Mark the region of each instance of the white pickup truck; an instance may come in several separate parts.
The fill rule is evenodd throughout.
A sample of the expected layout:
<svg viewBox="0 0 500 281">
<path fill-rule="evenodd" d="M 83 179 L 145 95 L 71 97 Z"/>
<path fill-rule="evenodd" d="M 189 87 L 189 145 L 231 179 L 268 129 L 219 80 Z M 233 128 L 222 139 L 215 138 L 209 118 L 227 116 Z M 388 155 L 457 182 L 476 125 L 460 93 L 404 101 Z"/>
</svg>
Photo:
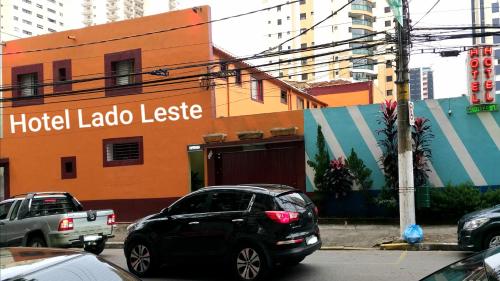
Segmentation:
<svg viewBox="0 0 500 281">
<path fill-rule="evenodd" d="M 74 247 L 82 247 L 87 251 L 98 255 L 103 251 L 108 238 L 114 237 L 113 232 L 115 225 L 115 215 L 113 210 L 83 211 L 83 207 L 79 201 L 70 194 L 65 192 L 41 192 L 21 195 L 0 202 L 0 247 L 11 246 L 50 247 L 59 247 L 63 248 Z"/>
</svg>

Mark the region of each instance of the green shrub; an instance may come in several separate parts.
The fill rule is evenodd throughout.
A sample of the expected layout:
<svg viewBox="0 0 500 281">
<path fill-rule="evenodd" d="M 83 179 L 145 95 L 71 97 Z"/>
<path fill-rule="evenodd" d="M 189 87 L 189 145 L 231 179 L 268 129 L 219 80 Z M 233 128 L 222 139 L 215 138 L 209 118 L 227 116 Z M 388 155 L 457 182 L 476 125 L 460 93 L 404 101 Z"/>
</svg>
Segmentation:
<svg viewBox="0 0 500 281">
<path fill-rule="evenodd" d="M 487 208 L 500 204 L 500 189 L 492 190 L 494 189 L 489 189 L 481 195 L 481 208 Z"/>
<path fill-rule="evenodd" d="M 457 185 L 459 186 L 453 186 L 450 184 L 443 188 L 433 188 L 431 191 L 431 204 L 430 211 L 438 218 L 442 218 L 448 221 L 450 220 L 455 222 L 463 215 L 481 208 L 481 194 L 480 190 L 474 187 L 471 182 L 467 182 Z"/>
</svg>

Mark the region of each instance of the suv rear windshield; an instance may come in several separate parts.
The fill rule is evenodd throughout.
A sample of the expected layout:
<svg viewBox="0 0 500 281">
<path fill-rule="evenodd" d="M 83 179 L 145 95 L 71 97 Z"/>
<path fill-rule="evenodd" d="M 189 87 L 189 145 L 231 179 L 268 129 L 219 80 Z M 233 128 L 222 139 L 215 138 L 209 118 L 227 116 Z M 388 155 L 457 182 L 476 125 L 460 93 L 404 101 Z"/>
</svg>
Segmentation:
<svg viewBox="0 0 500 281">
<path fill-rule="evenodd" d="M 60 214 L 77 211 L 75 205 L 68 199 L 70 198 L 64 197 L 54 197 L 44 197 L 34 198 L 31 203 L 31 207 L 30 214 L 32 216 L 42 216 Z"/>
<path fill-rule="evenodd" d="M 313 203 L 305 194 L 297 192 L 293 192 L 291 193 L 287 193 L 280 195 L 276 196 L 276 200 L 279 206 L 285 211 L 300 212 L 304 211 L 307 207 L 308 206 Z"/>
</svg>

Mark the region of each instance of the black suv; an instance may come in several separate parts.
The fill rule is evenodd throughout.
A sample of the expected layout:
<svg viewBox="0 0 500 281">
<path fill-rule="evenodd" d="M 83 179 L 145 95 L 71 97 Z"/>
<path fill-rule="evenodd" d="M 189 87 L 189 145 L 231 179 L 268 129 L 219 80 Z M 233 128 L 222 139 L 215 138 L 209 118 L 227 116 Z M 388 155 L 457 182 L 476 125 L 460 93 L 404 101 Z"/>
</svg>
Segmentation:
<svg viewBox="0 0 500 281">
<path fill-rule="evenodd" d="M 187 195 L 159 213 L 148 216 L 128 226 L 128 235 L 125 241 L 124 250 L 129 270 L 140 277 L 147 276 L 160 266 L 168 264 L 202 262 L 218 260 L 226 263 L 239 280 L 261 280 L 274 265 L 279 264 L 292 265 L 300 263 L 305 257 L 321 247 L 321 242 L 319 233 L 317 209 L 313 203 L 303 192 L 287 186 L 266 184 L 256 185 L 226 186 L 207 187 Z"/>
<path fill-rule="evenodd" d="M 484 249 L 500 246 L 500 205 L 464 215 L 458 222 L 458 244 L 461 250 L 465 250 L 478 251 Z"/>
</svg>

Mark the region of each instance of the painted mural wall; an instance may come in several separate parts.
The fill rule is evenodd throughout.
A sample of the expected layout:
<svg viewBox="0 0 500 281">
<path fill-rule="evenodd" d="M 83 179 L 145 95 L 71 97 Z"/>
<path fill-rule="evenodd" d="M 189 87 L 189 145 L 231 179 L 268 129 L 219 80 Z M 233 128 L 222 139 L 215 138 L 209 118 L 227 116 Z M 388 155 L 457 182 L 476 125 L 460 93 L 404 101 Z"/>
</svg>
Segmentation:
<svg viewBox="0 0 500 281">
<path fill-rule="evenodd" d="M 439 187 L 448 183 L 457 184 L 468 181 L 477 186 L 487 186 L 500 185 L 500 112 L 483 112 L 475 114 L 466 114 L 466 107 L 470 104 L 467 96 L 447 99 L 419 101 L 415 102 L 415 116 L 429 119 L 435 136 L 431 143 L 432 153 L 431 173 L 429 179 L 432 186 Z M 373 189 L 380 189 L 384 184 L 384 177 L 379 161 L 382 151 L 376 142 L 381 138 L 376 132 L 384 126 L 378 123 L 381 114 L 380 105 L 357 106 L 308 110 L 304 111 L 304 121 L 306 160 L 314 158 L 317 150 L 316 146 L 317 126 L 321 124 L 331 158 L 341 156 L 345 158 L 350 154 L 352 147 L 372 172 Z M 314 171 L 306 164 L 306 185 L 308 191 L 314 191 Z"/>
</svg>

